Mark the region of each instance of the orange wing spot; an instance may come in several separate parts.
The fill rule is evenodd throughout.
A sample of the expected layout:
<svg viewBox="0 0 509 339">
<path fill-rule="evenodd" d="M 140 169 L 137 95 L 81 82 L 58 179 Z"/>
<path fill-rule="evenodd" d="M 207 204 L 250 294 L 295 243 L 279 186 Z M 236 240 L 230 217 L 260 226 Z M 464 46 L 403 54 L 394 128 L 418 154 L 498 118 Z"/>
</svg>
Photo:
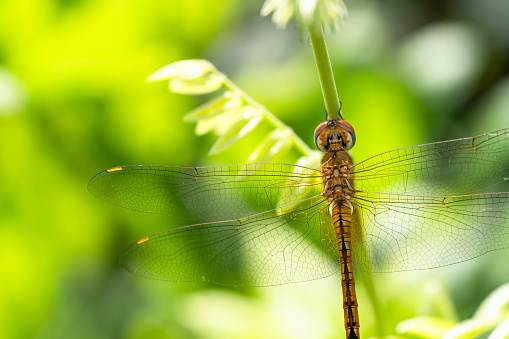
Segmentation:
<svg viewBox="0 0 509 339">
<path fill-rule="evenodd" d="M 108 169 L 107 172 L 111 172 L 120 171 L 122 170 L 122 167 L 116 167 L 114 168 Z"/>
<path fill-rule="evenodd" d="M 149 241 L 149 237 L 145 237 L 138 241 L 137 242 L 138 245 L 146 242 Z"/>
</svg>

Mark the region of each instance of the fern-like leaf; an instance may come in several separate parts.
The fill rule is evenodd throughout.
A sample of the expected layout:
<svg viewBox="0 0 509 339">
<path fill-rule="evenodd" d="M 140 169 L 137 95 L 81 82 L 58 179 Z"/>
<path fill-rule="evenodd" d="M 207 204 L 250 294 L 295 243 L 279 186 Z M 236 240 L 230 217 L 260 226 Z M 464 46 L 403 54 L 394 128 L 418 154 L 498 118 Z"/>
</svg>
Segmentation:
<svg viewBox="0 0 509 339">
<path fill-rule="evenodd" d="M 171 92 L 189 95 L 218 93 L 212 99 L 184 115 L 184 120 L 197 123 L 195 133 L 199 136 L 213 131 L 218 137 L 208 154 L 216 154 L 226 150 L 244 138 L 257 128 L 263 121 L 273 128 L 250 154 L 248 160 L 250 162 L 267 162 L 289 151 L 294 147 L 306 157 L 313 160 L 317 158 L 317 151 L 312 150 L 295 134 L 293 130 L 284 124 L 263 106 L 248 95 L 223 74 L 211 63 L 205 60 L 183 60 L 168 65 L 158 70 L 148 77 L 147 81 L 169 81 L 169 88 Z"/>
</svg>

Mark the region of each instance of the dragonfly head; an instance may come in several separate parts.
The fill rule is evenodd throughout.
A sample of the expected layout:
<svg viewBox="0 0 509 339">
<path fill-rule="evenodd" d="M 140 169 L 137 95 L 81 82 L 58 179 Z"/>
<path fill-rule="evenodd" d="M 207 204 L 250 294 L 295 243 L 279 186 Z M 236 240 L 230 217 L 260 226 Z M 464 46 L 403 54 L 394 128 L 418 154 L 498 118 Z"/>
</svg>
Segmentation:
<svg viewBox="0 0 509 339">
<path fill-rule="evenodd" d="M 316 129 L 314 135 L 316 145 L 319 150 L 326 152 L 344 150 L 349 150 L 354 146 L 356 139 L 353 127 L 346 121 L 335 118 L 331 119 L 321 123 Z"/>
</svg>

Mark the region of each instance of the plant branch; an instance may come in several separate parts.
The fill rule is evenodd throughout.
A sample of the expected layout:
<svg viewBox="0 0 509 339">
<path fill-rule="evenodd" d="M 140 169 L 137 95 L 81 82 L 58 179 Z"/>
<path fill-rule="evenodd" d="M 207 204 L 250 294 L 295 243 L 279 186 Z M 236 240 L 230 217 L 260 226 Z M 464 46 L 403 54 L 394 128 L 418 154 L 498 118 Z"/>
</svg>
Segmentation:
<svg viewBox="0 0 509 339">
<path fill-rule="evenodd" d="M 243 93 L 243 97 L 246 102 L 250 105 L 257 108 L 263 115 L 265 119 L 277 128 L 282 130 L 286 130 L 289 132 L 289 136 L 292 141 L 294 145 L 302 154 L 307 156 L 311 154 L 313 151 L 291 128 L 286 125 L 275 116 L 264 106 L 260 104 L 254 99 L 242 90 L 229 79 L 226 76 L 223 84 L 226 89 L 233 91 L 238 91 Z"/>
<path fill-rule="evenodd" d="M 311 27 L 308 27 L 308 31 L 313 52 L 316 64 L 327 113 L 330 118 L 336 117 L 337 118 L 342 118 L 340 110 L 340 104 L 337 91 L 331 64 L 322 27 Z"/>
<path fill-rule="evenodd" d="M 363 283 L 375 315 L 375 324 L 378 338 L 385 338 L 386 333 L 385 329 L 385 325 L 384 317 L 376 291 L 375 284 L 374 284 L 372 275 L 369 272 L 359 271 Z"/>
</svg>

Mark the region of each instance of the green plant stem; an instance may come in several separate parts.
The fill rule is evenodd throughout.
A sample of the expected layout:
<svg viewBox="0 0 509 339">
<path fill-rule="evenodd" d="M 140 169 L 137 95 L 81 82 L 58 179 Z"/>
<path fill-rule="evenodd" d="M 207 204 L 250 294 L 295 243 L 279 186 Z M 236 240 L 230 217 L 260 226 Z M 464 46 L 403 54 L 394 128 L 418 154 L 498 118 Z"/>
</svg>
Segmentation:
<svg viewBox="0 0 509 339">
<path fill-rule="evenodd" d="M 333 73 L 324 35 L 321 26 L 319 28 L 313 27 L 308 27 L 308 31 L 318 73 L 324 99 L 326 110 L 330 118 L 342 118 L 340 110 L 340 105 Z"/>
<path fill-rule="evenodd" d="M 361 279 L 362 281 L 373 309 L 373 312 L 375 316 L 375 320 L 376 328 L 378 333 L 377 334 L 378 338 L 385 338 L 385 329 L 383 315 L 381 311 L 379 300 L 376 293 L 375 284 L 374 285 L 372 274 L 366 272 L 360 271 Z"/>
<path fill-rule="evenodd" d="M 291 128 L 286 125 L 275 116 L 264 106 L 260 104 L 232 82 L 232 81 L 225 76 L 225 79 L 223 83 L 225 88 L 234 92 L 242 93 L 242 97 L 243 97 L 247 104 L 258 108 L 263 115 L 265 119 L 279 129 L 288 131 L 289 136 L 295 146 L 302 154 L 307 156 L 311 154 L 313 151 Z"/>
<path fill-rule="evenodd" d="M 334 117 L 343 119 L 340 110 L 340 104 L 337 91 L 331 64 L 322 27 L 315 27 L 309 26 L 308 31 L 314 55 L 320 82 L 324 98 L 326 110 L 330 118 Z M 363 281 L 374 312 L 378 335 L 379 339 L 385 337 L 384 321 L 372 276 L 370 273 L 362 272 L 361 275 Z M 366 251 L 363 247 L 360 251 Z"/>
<path fill-rule="evenodd" d="M 359 270 L 358 272 L 371 304 L 373 310 L 377 333 L 377 338 L 384 338 L 386 333 L 385 328 L 385 324 L 383 315 L 377 295 L 375 287 L 373 280 L 372 274 L 368 272 Z M 363 220 L 360 213 L 354 209 L 353 219 L 353 226 L 359 227 L 360 233 L 362 238 L 365 239 Z M 369 256 L 366 252 L 365 243 L 366 242 L 362 241 L 358 243 L 358 255 L 367 260 L 367 264 L 369 267 Z"/>
</svg>

